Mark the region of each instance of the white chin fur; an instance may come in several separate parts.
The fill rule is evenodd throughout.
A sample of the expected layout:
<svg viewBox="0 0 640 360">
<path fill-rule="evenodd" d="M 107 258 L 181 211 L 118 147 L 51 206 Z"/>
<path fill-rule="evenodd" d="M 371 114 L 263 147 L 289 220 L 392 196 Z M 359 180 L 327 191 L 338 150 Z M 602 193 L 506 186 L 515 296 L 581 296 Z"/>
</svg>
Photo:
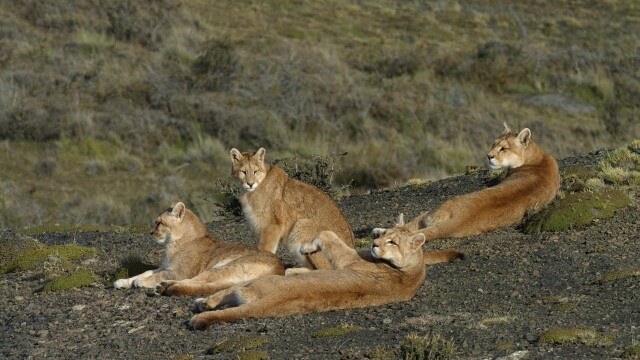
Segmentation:
<svg viewBox="0 0 640 360">
<path fill-rule="evenodd" d="M 497 165 L 495 164 L 491 161 L 487 161 L 487 163 L 490 168 L 496 170 L 494 169 L 499 169 L 503 167 L 502 165 Z"/>
</svg>

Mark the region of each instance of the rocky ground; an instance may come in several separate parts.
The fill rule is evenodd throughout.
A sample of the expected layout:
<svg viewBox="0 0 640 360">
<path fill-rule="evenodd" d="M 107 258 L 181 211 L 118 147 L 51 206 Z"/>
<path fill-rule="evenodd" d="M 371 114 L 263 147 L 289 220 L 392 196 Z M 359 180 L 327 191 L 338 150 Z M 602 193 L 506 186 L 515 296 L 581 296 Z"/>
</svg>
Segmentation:
<svg viewBox="0 0 640 360">
<path fill-rule="evenodd" d="M 468 238 L 439 240 L 426 245 L 430 249 L 453 248 L 466 253 L 466 260 L 429 267 L 426 280 L 412 301 L 383 306 L 271 319 L 246 320 L 214 326 L 206 333 L 189 330 L 187 323 L 193 311 L 193 298 L 152 296 L 142 289 L 116 290 L 107 285 L 108 275 L 128 255 L 139 255 L 147 264 L 159 264 L 163 251 L 148 235 L 123 232 L 103 232 L 45 233 L 35 236 L 41 243 L 86 245 L 102 250 L 103 254 L 78 261 L 79 266 L 87 267 L 102 275 L 102 280 L 78 289 L 55 292 L 40 291 L 46 280 L 35 269 L 2 275 L 0 282 L 0 358 L 212 358 L 331 359 L 404 358 L 402 344 L 410 333 L 421 335 L 438 333 L 455 344 L 454 359 L 598 359 L 626 357 L 623 353 L 640 341 L 640 240 L 640 209 L 634 205 L 618 212 L 613 218 L 600 221 L 582 229 L 525 235 L 519 225 Z M 404 187 L 344 199 L 340 202 L 358 238 L 366 237 L 374 227 L 391 225 L 396 214 L 403 211 L 409 218 L 434 207 L 450 196 L 480 189 L 488 184 L 487 172 L 481 171 L 424 185 Z M 228 216 L 207 225 L 217 238 L 254 244 L 256 237 L 241 218 Z M 560 345 L 561 339 L 545 342 L 544 332 L 560 328 L 582 328 L 583 335 Z M 595 164 L 597 153 L 581 158 L 564 159 L 562 167 Z M 346 326 L 353 327 L 334 336 L 322 336 L 321 331 Z M 1 242 L 23 236 L 7 229 L 0 236 Z"/>
</svg>

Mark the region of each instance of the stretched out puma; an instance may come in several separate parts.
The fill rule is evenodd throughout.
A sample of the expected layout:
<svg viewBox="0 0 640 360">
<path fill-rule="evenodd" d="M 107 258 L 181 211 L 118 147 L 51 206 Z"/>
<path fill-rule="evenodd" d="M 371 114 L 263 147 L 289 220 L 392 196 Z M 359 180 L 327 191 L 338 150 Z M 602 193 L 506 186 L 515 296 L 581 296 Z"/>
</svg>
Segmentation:
<svg viewBox="0 0 640 360">
<path fill-rule="evenodd" d="M 189 324 L 197 330 L 205 330 L 212 324 L 220 322 L 228 322 L 243 318 L 276 317 L 339 309 L 365 307 L 410 300 L 424 280 L 426 271 L 424 264 L 444 262 L 461 257 L 460 253 L 449 251 L 434 253 L 424 253 L 421 247 L 425 238 L 423 234 L 416 234 L 399 225 L 393 234 L 385 235 L 374 241 L 369 252 L 359 254 L 352 248 L 348 246 L 332 231 L 323 231 L 311 242 L 303 243 L 299 251 L 305 254 L 316 253 L 325 257 L 336 270 L 317 270 L 286 277 L 268 276 L 221 291 L 208 297 L 196 300 L 196 307 L 203 312 L 192 317 Z M 427 262 L 424 257 L 430 258 Z"/>
<path fill-rule="evenodd" d="M 407 226 L 410 230 L 424 234 L 427 241 L 449 237 L 463 237 L 478 234 L 514 224 L 522 219 L 527 211 L 538 210 L 552 201 L 555 197 L 560 185 L 560 178 L 557 162 L 531 139 L 531 131 L 527 127 L 517 134 L 511 132 L 510 128 L 504 123 L 505 129 L 502 135 L 496 139 L 487 156 L 489 166 L 495 169 L 505 167 L 509 168 L 507 176 L 497 185 L 475 192 L 455 197 L 447 201 L 435 210 L 426 212 L 416 217 Z M 377 235 L 393 232 L 394 228 L 389 229 L 377 228 L 373 232 Z"/>
<path fill-rule="evenodd" d="M 324 257 L 317 253 L 302 254 L 298 251 L 302 245 L 310 242 L 325 230 L 334 232 L 348 248 L 354 248 L 354 236 L 342 212 L 329 196 L 316 187 L 290 178 L 283 170 L 264 161 L 266 150 L 261 147 L 255 154 L 243 153 L 234 148 L 230 152 L 232 163 L 232 174 L 244 192 L 240 198 L 245 216 L 259 233 L 259 241 L 258 248 L 275 253 L 280 241 L 283 240 L 289 251 L 299 263 L 310 269 L 332 269 L 332 265 Z"/>
<path fill-rule="evenodd" d="M 284 275 L 284 267 L 280 260 L 273 254 L 241 244 L 219 241 L 210 236 L 204 225 L 193 212 L 186 208 L 183 202 L 179 202 L 161 214 L 156 220 L 152 233 L 158 243 L 166 245 L 164 263 L 157 270 L 151 270 L 130 278 L 117 280 L 114 284 L 116 289 L 135 287 L 156 288 L 156 292 L 168 295 L 200 295 L 211 294 L 234 285 L 266 275 Z"/>
</svg>

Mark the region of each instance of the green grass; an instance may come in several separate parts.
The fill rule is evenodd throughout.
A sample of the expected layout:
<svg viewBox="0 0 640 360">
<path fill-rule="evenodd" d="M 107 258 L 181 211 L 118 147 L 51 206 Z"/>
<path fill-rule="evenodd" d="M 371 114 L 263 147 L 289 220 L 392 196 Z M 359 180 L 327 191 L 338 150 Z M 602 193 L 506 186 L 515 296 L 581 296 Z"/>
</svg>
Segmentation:
<svg viewBox="0 0 640 360">
<path fill-rule="evenodd" d="M 48 3 L 19 0 L 0 4 L 0 22 L 4 36 L 0 58 L 0 167 L 13 169 L 0 175 L 0 228 L 18 228 L 57 223 L 67 225 L 91 223 L 106 225 L 149 224 L 172 200 L 182 200 L 208 222 L 220 208 L 210 201 L 217 179 L 229 177 L 228 149 L 235 146 L 244 152 L 266 146 L 271 159 L 349 153 L 337 161 L 334 187 L 385 187 L 415 179 L 429 180 L 464 172 L 466 167 L 482 165 L 484 155 L 506 119 L 515 128 L 530 127 L 537 142 L 558 158 L 622 144 L 640 137 L 637 121 L 640 107 L 635 61 L 638 40 L 632 31 L 617 31 L 634 25 L 628 16 L 636 11 L 634 2 L 588 2 L 577 8 L 567 1 L 521 2 L 507 8 L 495 1 L 433 3 L 370 1 L 366 2 L 266 1 L 259 4 L 246 1 L 214 3 L 198 0 L 183 1 L 178 8 L 171 1 L 96 3 L 91 6 L 67 0 Z M 526 98 L 563 93 L 594 110 L 576 115 L 567 102 L 527 104 Z M 608 181 L 637 185 L 638 178 L 612 172 Z"/>
</svg>

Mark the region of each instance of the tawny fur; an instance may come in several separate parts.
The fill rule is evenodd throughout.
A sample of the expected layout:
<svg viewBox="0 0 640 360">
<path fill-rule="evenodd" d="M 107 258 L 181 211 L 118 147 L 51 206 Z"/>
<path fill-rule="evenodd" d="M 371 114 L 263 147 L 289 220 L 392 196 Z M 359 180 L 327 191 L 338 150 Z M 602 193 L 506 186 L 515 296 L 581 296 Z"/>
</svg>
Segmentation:
<svg viewBox="0 0 640 360">
<path fill-rule="evenodd" d="M 284 266 L 275 255 L 245 245 L 217 240 L 210 236 L 206 228 L 196 215 L 179 202 L 161 214 L 157 219 L 152 233 L 158 243 L 165 244 L 165 257 L 161 267 L 130 278 L 117 280 L 114 284 L 115 288 L 143 287 L 148 288 L 156 288 L 156 293 L 168 295 L 198 295 L 213 294 L 220 290 L 266 275 L 284 275 Z"/>
<path fill-rule="evenodd" d="M 354 249 L 349 247 L 331 231 L 323 231 L 311 242 L 302 245 L 300 252 L 305 253 L 316 253 L 322 255 L 331 263 L 335 270 L 317 270 L 291 276 L 280 277 L 272 276 L 260 278 L 243 285 L 227 289 L 206 298 L 196 300 L 196 306 L 202 313 L 192 317 L 189 325 L 199 330 L 207 329 L 212 323 L 227 322 L 242 318 L 276 317 L 349 308 L 356 308 L 410 300 L 415 294 L 425 277 L 424 254 L 421 248 L 425 237 L 421 234 L 415 234 L 405 229 L 400 229 L 392 234 L 375 240 L 369 253 L 362 257 Z M 452 260 L 459 257 L 459 253 L 451 252 L 452 257 L 436 256 L 439 262 Z M 215 309 L 225 306 L 230 307 L 219 310 Z"/>
<path fill-rule="evenodd" d="M 323 230 L 333 231 L 345 244 L 347 248 L 354 248 L 354 237 L 343 213 L 329 196 L 316 187 L 290 178 L 283 170 L 264 161 L 266 150 L 261 147 L 255 154 L 241 153 L 235 148 L 230 151 L 232 163 L 232 174 L 244 192 L 240 198 L 245 216 L 259 234 L 258 248 L 275 253 L 281 240 L 299 264 L 311 269 L 332 269 L 331 264 L 320 254 L 299 254 L 300 245 L 311 242 Z"/>
<path fill-rule="evenodd" d="M 435 210 L 423 213 L 406 225 L 412 231 L 424 233 L 427 241 L 449 237 L 462 237 L 474 235 L 515 224 L 523 218 L 526 212 L 539 210 L 554 199 L 561 184 L 557 162 L 531 139 L 531 131 L 525 128 L 518 134 L 513 134 L 505 123 L 505 132 L 496 139 L 492 148 L 487 155 L 489 166 L 493 168 L 509 167 L 507 175 L 498 185 L 472 193 L 454 197 L 443 204 Z M 375 235 L 394 231 L 393 229 L 374 229 Z"/>
</svg>

